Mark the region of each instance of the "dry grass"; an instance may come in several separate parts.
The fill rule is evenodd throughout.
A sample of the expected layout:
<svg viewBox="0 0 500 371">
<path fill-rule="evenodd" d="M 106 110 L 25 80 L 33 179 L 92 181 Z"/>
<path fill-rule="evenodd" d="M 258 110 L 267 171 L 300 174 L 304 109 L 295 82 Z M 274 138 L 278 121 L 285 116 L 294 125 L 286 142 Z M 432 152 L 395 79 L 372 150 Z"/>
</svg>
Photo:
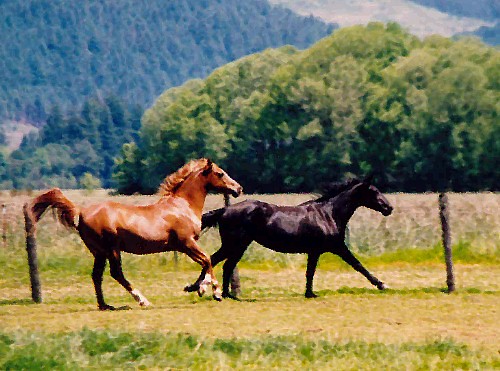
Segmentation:
<svg viewBox="0 0 500 371">
<path fill-rule="evenodd" d="M 437 194 L 389 194 L 388 199 L 395 208 L 394 213 L 389 217 L 385 217 L 369 209 L 361 208 L 357 210 L 350 222 L 350 242 L 355 251 L 378 254 L 388 251 L 411 248 L 430 248 L 440 242 L 440 227 L 438 213 Z M 481 251 L 497 251 L 500 239 L 500 195 L 493 193 L 467 193 L 465 194 L 449 194 L 453 244 L 465 240 Z M 13 196 L 5 190 L 0 196 L 0 202 L 7 205 L 7 236 L 9 244 L 16 246 L 22 245 L 23 237 L 23 229 L 22 204 L 34 196 L 22 194 Z M 105 191 L 101 190 L 88 194 L 82 191 L 65 191 L 68 197 L 77 204 L 86 205 L 103 201 L 108 199 L 131 204 L 147 204 L 157 201 L 157 196 L 111 196 Z M 311 199 L 314 195 L 300 194 L 284 194 L 282 195 L 245 195 L 231 202 L 236 202 L 248 198 L 258 199 L 279 204 L 293 205 Z M 56 240 L 67 237 L 67 233 L 49 218 L 41 220 L 42 235 L 45 229 Z M 214 196 L 207 197 L 205 209 L 209 210 L 223 206 L 222 196 Z"/>
<path fill-rule="evenodd" d="M 387 217 L 366 208 L 361 208 L 357 210 L 350 222 L 350 246 L 353 251 L 364 256 L 377 256 L 390 252 L 424 250 L 430 249 L 440 245 L 441 235 L 436 194 L 389 194 L 388 198 L 395 207 L 393 214 Z M 449 194 L 450 204 L 452 241 L 455 247 L 464 246 L 476 254 L 494 258 L 491 261 L 496 264 L 499 260 L 500 230 L 500 195 L 493 193 Z M 70 233 L 48 216 L 39 223 L 37 236 L 41 260 L 76 254 L 85 256 L 85 248 L 76 233 Z M 22 214 L 22 204 L 35 195 L 17 194 L 3 192 L 0 196 L 0 202 L 6 204 L 7 208 L 1 227 L 6 254 L 17 256 L 24 252 L 24 222 Z M 269 261 L 283 267 L 296 267 L 302 265 L 304 261 L 303 256 L 278 254 L 252 243 L 242 261 L 262 267 Z M 109 199 L 132 204 L 147 204 L 157 201 L 157 196 L 111 196 L 105 191 L 101 190 L 90 194 L 80 191 L 65 191 L 68 197 L 77 204 L 86 205 Z M 245 195 L 232 202 L 238 202 L 246 198 L 255 198 L 273 203 L 294 205 L 305 201 L 315 196 L 304 194 L 284 194 L 282 195 Z M 210 253 L 216 250 L 220 244 L 217 230 L 210 230 L 202 236 L 200 243 L 204 250 Z M 223 206 L 222 196 L 208 196 L 205 208 L 207 210 Z M 146 258 L 155 266 L 159 260 L 165 262 L 167 258 L 163 255 L 157 255 Z M 191 264 L 188 258 L 181 256 L 181 263 Z"/>
</svg>

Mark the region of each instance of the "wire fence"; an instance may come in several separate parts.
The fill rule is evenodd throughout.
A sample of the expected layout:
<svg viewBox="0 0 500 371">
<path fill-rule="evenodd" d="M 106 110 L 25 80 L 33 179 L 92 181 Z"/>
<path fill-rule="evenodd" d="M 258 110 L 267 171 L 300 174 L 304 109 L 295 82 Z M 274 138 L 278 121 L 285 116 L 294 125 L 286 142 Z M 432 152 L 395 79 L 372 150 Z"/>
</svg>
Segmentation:
<svg viewBox="0 0 500 371">
<path fill-rule="evenodd" d="M 349 224 L 351 249 L 358 253 L 373 255 L 404 249 L 423 249 L 433 247 L 441 243 L 441 231 L 437 194 L 390 194 L 386 196 L 394 207 L 394 213 L 387 218 L 374 211 L 362 207 L 356 211 Z M 458 194 L 450 193 L 449 198 L 450 218 L 452 238 L 452 244 L 467 243 L 479 252 L 496 252 L 500 244 L 500 195 L 495 193 L 468 193 Z M 5 251 L 18 251 L 25 248 L 24 219 L 22 209 L 23 204 L 34 197 L 35 193 L 14 193 L 4 192 L 0 194 L 1 216 L 1 248 Z M 78 235 L 67 230 L 47 215 L 40 222 L 37 228 L 37 239 L 42 251 L 85 249 Z M 98 191 L 91 193 L 70 190 L 65 192 L 68 198 L 77 204 L 82 206 L 107 200 L 111 200 L 130 204 L 150 204 L 158 199 L 154 196 L 111 196 L 105 191 Z M 251 198 L 284 205 L 295 205 L 315 197 L 309 194 L 280 194 L 278 195 L 245 195 L 231 202 L 236 203 L 246 198 Z M 269 259 L 285 263 L 288 258 L 262 248 L 254 243 L 244 257 L 248 261 Z M 216 250 L 220 244 L 217 230 L 211 230 L 202 236 L 200 243 L 204 250 L 210 253 Z M 209 195 L 204 210 L 209 210 L 224 206 L 224 200 L 221 196 Z"/>
</svg>

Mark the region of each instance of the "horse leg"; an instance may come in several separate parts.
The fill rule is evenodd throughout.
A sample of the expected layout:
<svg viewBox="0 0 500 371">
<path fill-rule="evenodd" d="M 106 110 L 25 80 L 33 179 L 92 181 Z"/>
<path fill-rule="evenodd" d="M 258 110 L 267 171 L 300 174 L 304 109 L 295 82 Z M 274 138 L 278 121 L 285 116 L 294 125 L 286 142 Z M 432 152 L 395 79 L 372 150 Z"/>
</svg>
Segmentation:
<svg viewBox="0 0 500 371">
<path fill-rule="evenodd" d="M 236 251 L 232 251 L 232 253 L 227 259 L 223 266 L 223 283 L 222 298 L 230 298 L 235 300 L 239 299 L 237 297 L 231 294 L 230 289 L 230 284 L 232 275 L 235 268 L 237 264 L 241 259 L 243 255 L 246 250 L 247 245 L 242 246 L 240 245 Z"/>
<path fill-rule="evenodd" d="M 198 278 L 193 284 L 189 285 L 184 288 L 184 291 L 189 292 L 191 292 L 198 291 L 201 283 L 205 277 L 207 270 L 206 268 L 202 268 L 202 270 Z M 223 260 L 226 259 L 225 252 L 223 247 L 220 248 L 220 249 L 213 254 L 212 254 L 210 259 L 211 261 L 212 268 L 214 267 Z"/>
<path fill-rule="evenodd" d="M 150 302 L 141 294 L 139 290 L 133 288 L 129 281 L 125 277 L 122 270 L 121 256 L 119 250 L 114 250 L 109 258 L 110 266 L 110 272 L 112 277 L 126 289 L 139 304 L 141 306 L 146 307 L 150 305 Z"/>
<path fill-rule="evenodd" d="M 306 286 L 305 297 L 308 298 L 316 298 L 317 296 L 313 291 L 313 280 L 316 269 L 320 254 L 315 253 L 312 253 L 308 254 L 308 255 L 306 275 Z"/>
<path fill-rule="evenodd" d="M 106 257 L 100 255 L 96 255 L 94 261 L 92 273 L 92 278 L 95 289 L 96 296 L 99 310 L 114 310 L 115 308 L 111 306 L 106 304 L 104 300 L 102 288 L 103 275 L 106 264 Z"/>
<path fill-rule="evenodd" d="M 346 246 L 345 246 L 338 251 L 334 252 L 343 259 L 347 263 L 352 266 L 355 270 L 359 272 L 368 279 L 371 284 L 375 286 L 380 290 L 386 289 L 385 284 L 372 275 L 370 273 L 359 261 L 348 249 Z"/>
<path fill-rule="evenodd" d="M 186 253 L 190 258 L 202 266 L 203 270 L 202 272 L 205 272 L 205 276 L 199 285 L 198 294 L 201 298 L 205 292 L 208 285 L 212 284 L 213 294 L 214 299 L 218 301 L 222 300 L 220 288 L 217 280 L 214 274 L 212 267 L 210 258 L 200 249 L 197 243 L 194 239 L 190 239 L 184 243 L 186 248 L 181 251 Z"/>
</svg>

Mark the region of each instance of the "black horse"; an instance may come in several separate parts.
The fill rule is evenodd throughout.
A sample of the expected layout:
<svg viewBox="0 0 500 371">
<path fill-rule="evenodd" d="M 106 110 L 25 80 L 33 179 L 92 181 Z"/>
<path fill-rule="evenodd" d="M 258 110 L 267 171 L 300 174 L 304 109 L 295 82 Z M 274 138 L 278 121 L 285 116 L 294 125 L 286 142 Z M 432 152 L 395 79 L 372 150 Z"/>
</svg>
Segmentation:
<svg viewBox="0 0 500 371">
<path fill-rule="evenodd" d="M 316 297 L 313 291 L 313 280 L 319 256 L 327 251 L 339 256 L 356 270 L 362 274 L 375 286 L 381 290 L 386 289 L 385 284 L 369 273 L 349 250 L 344 241 L 346 226 L 357 207 L 364 206 L 379 212 L 386 216 L 390 215 L 393 209 L 387 200 L 369 179 L 362 180 L 354 179 L 333 185 L 320 198 L 295 206 L 279 206 L 255 200 L 248 200 L 230 206 L 205 213 L 202 217 L 202 229 L 213 227 L 218 224 L 222 245 L 211 257 L 212 267 L 227 258 L 223 266 L 223 297 L 235 298 L 230 294 L 229 287 L 232 272 L 250 243 L 254 240 L 263 246 L 278 252 L 287 253 L 303 253 L 308 254 L 305 297 L 310 298 Z M 206 272 L 202 272 L 196 283 L 185 287 L 185 291 L 196 291 Z"/>
</svg>

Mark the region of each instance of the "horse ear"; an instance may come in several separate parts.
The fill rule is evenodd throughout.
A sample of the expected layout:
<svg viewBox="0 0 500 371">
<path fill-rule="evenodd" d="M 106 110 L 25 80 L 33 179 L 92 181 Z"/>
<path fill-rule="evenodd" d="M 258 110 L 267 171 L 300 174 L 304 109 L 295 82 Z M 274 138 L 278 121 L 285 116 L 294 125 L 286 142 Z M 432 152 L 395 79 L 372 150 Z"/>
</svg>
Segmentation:
<svg viewBox="0 0 500 371">
<path fill-rule="evenodd" d="M 206 176 L 212 171 L 213 163 L 210 159 L 207 159 L 207 163 L 202 173 L 202 175 Z"/>
</svg>

